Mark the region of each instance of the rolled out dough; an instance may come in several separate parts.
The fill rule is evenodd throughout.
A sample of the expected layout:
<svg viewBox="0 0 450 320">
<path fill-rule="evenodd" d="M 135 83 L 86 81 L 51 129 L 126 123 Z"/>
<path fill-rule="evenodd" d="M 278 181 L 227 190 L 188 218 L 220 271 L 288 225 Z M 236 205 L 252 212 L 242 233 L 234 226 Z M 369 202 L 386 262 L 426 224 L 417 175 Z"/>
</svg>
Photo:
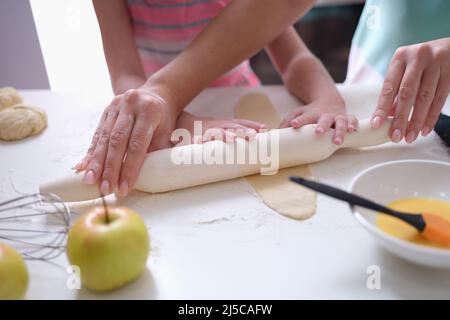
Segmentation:
<svg viewBox="0 0 450 320">
<path fill-rule="evenodd" d="M 247 180 L 258 194 L 263 202 L 278 213 L 284 216 L 298 220 L 310 218 L 315 213 L 316 207 L 316 193 L 301 186 L 296 185 L 288 180 L 289 176 L 293 175 L 311 179 L 312 173 L 309 164 L 279 170 L 276 175 L 262 175 L 258 174 L 246 177 Z M 248 94 L 241 98 L 235 108 L 235 117 L 261 122 L 265 124 L 268 129 L 274 129 L 278 127 L 281 122 L 281 118 L 267 96 L 261 93 L 254 93 Z"/>
<path fill-rule="evenodd" d="M 235 106 L 234 114 L 236 118 L 246 119 L 262 123 L 266 125 L 268 129 L 273 129 L 278 128 L 282 120 L 276 109 L 273 106 L 268 96 L 261 93 L 253 92 L 246 95 L 240 98 L 236 107 Z"/>
</svg>

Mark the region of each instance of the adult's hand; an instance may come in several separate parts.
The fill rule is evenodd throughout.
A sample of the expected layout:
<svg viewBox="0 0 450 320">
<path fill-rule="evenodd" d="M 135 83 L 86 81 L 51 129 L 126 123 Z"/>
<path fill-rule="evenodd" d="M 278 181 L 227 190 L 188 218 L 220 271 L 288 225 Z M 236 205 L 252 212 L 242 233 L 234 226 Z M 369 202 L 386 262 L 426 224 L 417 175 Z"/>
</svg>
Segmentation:
<svg viewBox="0 0 450 320">
<path fill-rule="evenodd" d="M 104 194 L 109 194 L 117 188 L 119 196 L 126 196 L 133 187 L 136 181 L 147 152 L 154 150 L 170 147 L 170 136 L 175 126 L 177 114 L 166 97 L 154 89 L 142 87 L 138 89 L 131 89 L 122 94 L 116 96 L 105 110 L 93 137 L 91 145 L 85 157 L 74 168 L 78 170 L 87 170 L 82 181 L 86 184 L 100 184 L 100 191 Z"/>
<path fill-rule="evenodd" d="M 372 117 L 371 123 L 374 128 L 379 128 L 388 116 L 393 112 L 394 118 L 390 131 L 392 142 L 400 142 L 405 136 L 405 141 L 409 143 L 415 141 L 420 132 L 424 136 L 428 135 L 433 129 L 450 91 L 450 37 L 432 41 L 399 48 L 395 53 L 392 59 L 379 96 L 377 107 Z"/>
</svg>

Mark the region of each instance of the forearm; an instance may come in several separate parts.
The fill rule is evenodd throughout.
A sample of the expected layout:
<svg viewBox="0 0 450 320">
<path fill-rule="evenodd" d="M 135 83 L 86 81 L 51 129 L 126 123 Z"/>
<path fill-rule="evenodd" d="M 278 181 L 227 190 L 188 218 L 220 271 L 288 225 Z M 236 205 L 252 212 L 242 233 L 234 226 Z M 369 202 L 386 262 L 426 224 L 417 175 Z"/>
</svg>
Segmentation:
<svg viewBox="0 0 450 320">
<path fill-rule="evenodd" d="M 140 75 L 134 74 L 124 74 L 122 75 L 117 75 L 115 78 L 111 77 L 111 79 L 113 90 L 115 95 L 118 95 L 123 93 L 130 89 L 135 89 L 140 87 L 144 85 L 146 81 L 146 78 Z"/>
<path fill-rule="evenodd" d="M 119 0 L 113 1 L 107 0 L 94 0 L 93 4 L 100 28 L 105 56 L 110 76 L 112 86 L 115 94 L 120 94 L 129 89 L 137 88 L 146 82 L 146 78 L 134 41 L 134 37 L 125 0 Z"/>
<path fill-rule="evenodd" d="M 333 80 L 324 66 L 318 58 L 311 54 L 299 54 L 293 58 L 282 76 L 288 90 L 295 95 L 305 103 L 308 104 L 315 100 L 325 97 L 333 97 L 337 99 L 342 100 Z"/>
<path fill-rule="evenodd" d="M 275 67 L 282 78 L 288 66 L 293 59 L 297 56 L 301 54 L 308 55 L 312 55 L 309 50 L 300 38 L 296 30 L 291 26 L 278 35 L 266 48 L 266 51 Z"/>
<path fill-rule="evenodd" d="M 339 96 L 333 80 L 319 59 L 315 57 L 303 42 L 293 27 L 289 27 L 268 45 L 266 49 L 272 61 L 283 80 L 288 90 L 299 98 L 305 103 L 309 103 L 325 95 L 334 95 Z"/>
<path fill-rule="evenodd" d="M 149 79 L 147 85 L 154 86 L 162 85 L 169 89 L 174 97 L 179 110 L 183 109 L 191 100 L 214 80 L 237 65 L 242 61 L 254 54 L 274 38 L 284 29 L 306 12 L 313 0 L 294 1 L 290 0 L 241 0 L 232 2 L 179 56 Z"/>
</svg>

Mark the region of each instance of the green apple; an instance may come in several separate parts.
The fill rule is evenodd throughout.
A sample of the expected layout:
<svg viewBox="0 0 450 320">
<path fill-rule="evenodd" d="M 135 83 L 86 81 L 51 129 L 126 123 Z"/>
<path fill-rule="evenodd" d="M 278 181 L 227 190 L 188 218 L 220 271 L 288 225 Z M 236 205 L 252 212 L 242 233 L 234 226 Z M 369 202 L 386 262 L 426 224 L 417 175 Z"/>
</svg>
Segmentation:
<svg viewBox="0 0 450 320">
<path fill-rule="evenodd" d="M 29 277 L 26 265 L 21 255 L 16 250 L 5 244 L 0 243 L 0 299 L 19 299 L 23 298 L 27 290 Z"/>
<path fill-rule="evenodd" d="M 90 209 L 77 220 L 69 232 L 67 244 L 67 255 L 71 264 L 78 267 L 82 284 L 89 289 L 97 291 L 109 291 L 120 287 L 136 279 L 146 267 L 146 263 L 150 249 L 150 240 L 146 225 L 140 216 L 132 210 L 124 207 L 107 207 L 106 212 L 104 207 L 99 206 Z"/>
</svg>

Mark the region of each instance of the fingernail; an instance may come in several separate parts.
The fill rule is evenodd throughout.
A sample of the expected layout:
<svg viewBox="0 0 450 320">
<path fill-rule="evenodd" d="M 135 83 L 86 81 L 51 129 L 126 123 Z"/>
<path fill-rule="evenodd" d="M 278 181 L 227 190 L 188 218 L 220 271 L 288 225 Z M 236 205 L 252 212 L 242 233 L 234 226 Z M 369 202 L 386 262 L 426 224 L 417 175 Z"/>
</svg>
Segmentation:
<svg viewBox="0 0 450 320">
<path fill-rule="evenodd" d="M 85 174 L 85 175 L 83 179 L 83 182 L 86 184 L 90 185 L 94 184 L 95 180 L 95 176 L 94 171 L 90 170 Z"/>
<path fill-rule="evenodd" d="M 402 139 L 402 133 L 400 129 L 395 129 L 393 133 L 391 138 L 392 140 L 392 142 L 397 143 L 401 141 Z"/>
<path fill-rule="evenodd" d="M 336 145 L 341 145 L 342 143 L 342 139 L 340 138 L 334 138 L 334 140 L 333 140 Z"/>
<path fill-rule="evenodd" d="M 411 143 L 415 140 L 416 136 L 416 133 L 413 131 L 412 131 L 408 133 L 405 139 L 405 140 L 407 143 Z"/>
<path fill-rule="evenodd" d="M 377 129 L 381 126 L 382 122 L 382 118 L 380 116 L 376 116 L 372 119 L 371 124 L 373 128 Z"/>
<path fill-rule="evenodd" d="M 81 166 L 81 162 L 83 161 L 79 161 L 78 163 L 71 167 L 73 168 L 70 169 L 75 170 L 79 170 Z"/>
<path fill-rule="evenodd" d="M 293 127 L 298 127 L 299 123 L 297 122 L 299 121 L 293 120 L 292 119 L 291 124 Z"/>
<path fill-rule="evenodd" d="M 121 182 L 118 190 L 118 195 L 121 197 L 125 197 L 128 193 L 128 184 L 126 180 L 125 180 Z"/>
<path fill-rule="evenodd" d="M 85 169 L 89 162 L 89 159 L 84 159 L 81 164 L 81 169 Z"/>
<path fill-rule="evenodd" d="M 430 127 L 426 126 L 427 127 L 424 127 L 421 131 L 422 136 L 427 136 L 431 131 Z"/>
<path fill-rule="evenodd" d="M 196 144 L 201 144 L 203 141 L 203 137 L 201 136 L 194 136 L 193 139 L 193 143 Z"/>
<path fill-rule="evenodd" d="M 257 131 L 253 129 L 248 129 L 246 133 L 247 137 L 248 135 L 249 140 L 253 140 L 255 137 L 256 139 Z"/>
<path fill-rule="evenodd" d="M 226 132 L 225 137 L 225 142 L 234 142 L 237 136 L 235 133 L 231 132 Z"/>
<path fill-rule="evenodd" d="M 317 127 L 316 130 L 315 130 L 318 135 L 322 135 L 326 132 L 325 131 L 322 127 Z"/>
<path fill-rule="evenodd" d="M 83 160 L 79 162 L 79 167 L 76 169 L 81 170 L 82 170 L 86 169 L 87 161 L 88 163 L 87 159 L 83 159 Z"/>
<path fill-rule="evenodd" d="M 103 180 L 100 187 L 100 190 L 103 195 L 107 195 L 111 192 L 110 189 L 110 185 L 108 181 L 109 180 Z"/>
<path fill-rule="evenodd" d="M 83 159 L 79 161 L 74 167 L 74 168 L 78 170 L 82 170 L 85 169 L 87 161 L 86 159 Z"/>
<path fill-rule="evenodd" d="M 353 126 L 349 126 L 348 128 L 348 132 L 351 133 L 353 133 L 355 131 L 355 127 Z"/>
</svg>

